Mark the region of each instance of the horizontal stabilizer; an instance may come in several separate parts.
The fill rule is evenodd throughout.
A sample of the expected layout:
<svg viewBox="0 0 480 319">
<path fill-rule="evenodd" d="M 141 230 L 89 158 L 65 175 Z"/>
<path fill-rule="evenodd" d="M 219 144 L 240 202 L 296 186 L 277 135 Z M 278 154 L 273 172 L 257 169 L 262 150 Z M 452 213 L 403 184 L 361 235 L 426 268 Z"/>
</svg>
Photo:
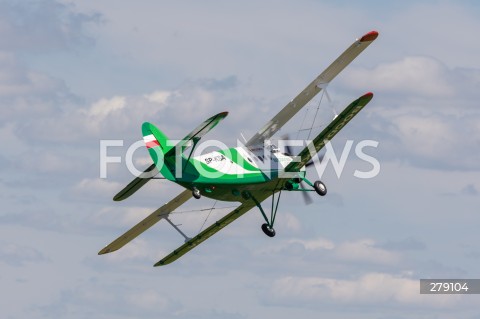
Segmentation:
<svg viewBox="0 0 480 319">
<path fill-rule="evenodd" d="M 170 156 L 174 156 L 177 148 L 181 147 L 181 153 L 190 146 L 190 141 L 193 141 L 195 143 L 212 129 L 222 120 L 228 115 L 228 112 L 221 112 L 211 117 L 205 121 L 197 127 L 180 141 L 175 147 L 165 154 L 166 157 Z"/>
<path fill-rule="evenodd" d="M 141 175 L 137 177 L 118 193 L 113 197 L 113 201 L 121 201 L 127 198 L 133 194 L 143 186 L 153 177 L 159 173 L 157 168 L 155 164 L 150 165 Z"/>
</svg>

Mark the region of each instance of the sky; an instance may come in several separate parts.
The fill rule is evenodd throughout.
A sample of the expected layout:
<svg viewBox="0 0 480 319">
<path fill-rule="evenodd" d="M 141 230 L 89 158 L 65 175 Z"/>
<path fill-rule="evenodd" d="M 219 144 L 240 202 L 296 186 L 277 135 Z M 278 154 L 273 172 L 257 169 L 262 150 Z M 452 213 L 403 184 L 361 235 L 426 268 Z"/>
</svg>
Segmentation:
<svg viewBox="0 0 480 319">
<path fill-rule="evenodd" d="M 126 1 L 0 0 L 0 281 L 0 314 L 2 318 L 260 318 L 458 318 L 479 319 L 478 295 L 419 295 L 419 278 L 480 278 L 480 215 L 480 85 L 479 4 L 475 1 L 224 1 Z M 371 30 L 379 31 L 379 38 L 328 86 L 332 102 L 324 103 L 314 129 L 331 121 L 332 115 L 366 92 L 374 92 L 374 100 L 331 141 L 340 154 L 350 139 L 353 146 L 340 177 L 329 164 L 321 177 L 329 192 L 306 207 L 298 193 L 284 193 L 275 225 L 277 236 L 268 239 L 259 228 L 264 221 L 256 208 L 171 265 L 155 268 L 151 266 L 182 243 L 182 237 L 162 221 L 120 250 L 100 257 L 96 252 L 181 191 L 181 187 L 162 180 L 152 181 L 125 202 L 112 202 L 112 197 L 133 178 L 126 166 L 128 146 L 141 139 L 141 123 L 151 121 L 171 138 L 181 138 L 205 119 L 224 110 L 230 115 L 206 136 L 234 147 L 242 134 L 248 139 L 360 36 Z M 190 200 L 171 217 L 190 236 L 229 211 L 232 203 L 218 203 L 210 215 L 196 210 L 212 207 L 212 199 Z M 377 141 L 379 146 L 366 148 L 364 152 L 380 161 L 379 174 L 369 180 L 355 177 L 355 170 L 368 171 L 371 166 L 352 151 L 363 140 Z M 100 140 L 123 140 L 123 146 L 109 147 L 108 156 L 119 156 L 123 162 L 108 165 L 106 178 L 100 178 Z M 296 134 L 304 117 L 311 119 L 317 106 L 315 101 L 279 134 Z M 141 147 L 133 154 L 133 163 L 141 170 L 150 164 L 147 151 Z M 320 179 L 313 167 L 306 174 L 312 180 Z"/>
</svg>

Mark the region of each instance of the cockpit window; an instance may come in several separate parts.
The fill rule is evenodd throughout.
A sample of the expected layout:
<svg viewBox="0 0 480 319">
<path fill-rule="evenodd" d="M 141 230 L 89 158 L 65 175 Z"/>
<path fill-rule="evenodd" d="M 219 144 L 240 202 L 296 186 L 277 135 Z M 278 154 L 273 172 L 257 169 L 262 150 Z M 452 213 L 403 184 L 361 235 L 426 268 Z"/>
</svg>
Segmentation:
<svg viewBox="0 0 480 319">
<path fill-rule="evenodd" d="M 278 153 L 279 151 L 276 145 L 272 144 L 269 146 L 270 148 L 271 153 Z"/>
</svg>

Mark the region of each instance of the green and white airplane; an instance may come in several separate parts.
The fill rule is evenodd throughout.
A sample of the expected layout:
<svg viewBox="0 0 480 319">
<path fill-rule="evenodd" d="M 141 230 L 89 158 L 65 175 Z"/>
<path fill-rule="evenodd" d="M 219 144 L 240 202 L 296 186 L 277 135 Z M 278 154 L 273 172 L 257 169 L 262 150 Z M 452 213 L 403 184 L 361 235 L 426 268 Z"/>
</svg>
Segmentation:
<svg viewBox="0 0 480 319">
<path fill-rule="evenodd" d="M 351 103 L 316 137 L 296 156 L 280 152 L 276 146 L 270 143 L 270 138 L 278 131 L 314 97 L 323 89 L 352 61 L 377 38 L 379 32 L 371 31 L 358 39 L 348 48 L 325 70 L 291 101 L 245 144 L 241 146 L 192 157 L 193 151 L 202 137 L 228 115 L 228 112 L 222 112 L 209 118 L 184 138 L 177 143 L 168 139 L 166 135 L 149 122 L 142 124 L 143 137 L 153 163 L 147 170 L 129 184 L 114 197 L 114 201 L 122 201 L 134 193 L 159 173 L 165 178 L 182 186 L 186 189 L 173 199 L 155 211 L 100 251 L 100 255 L 118 250 L 159 221 L 164 219 L 185 238 L 185 243 L 155 264 L 154 267 L 170 264 L 253 208 L 257 206 L 265 220 L 262 229 L 267 236 L 275 236 L 274 224 L 280 198 L 282 191 L 315 191 L 322 196 L 326 195 L 327 189 L 321 181 L 312 182 L 307 179 L 305 167 L 312 159 L 373 97 L 373 93 L 367 93 Z M 202 196 L 221 201 L 241 202 L 239 206 L 191 239 L 186 235 L 168 218 L 172 212 L 192 197 L 198 198 Z M 261 203 L 271 196 L 271 216 L 267 215 Z M 189 154 L 185 154 L 188 147 L 192 148 Z"/>
</svg>

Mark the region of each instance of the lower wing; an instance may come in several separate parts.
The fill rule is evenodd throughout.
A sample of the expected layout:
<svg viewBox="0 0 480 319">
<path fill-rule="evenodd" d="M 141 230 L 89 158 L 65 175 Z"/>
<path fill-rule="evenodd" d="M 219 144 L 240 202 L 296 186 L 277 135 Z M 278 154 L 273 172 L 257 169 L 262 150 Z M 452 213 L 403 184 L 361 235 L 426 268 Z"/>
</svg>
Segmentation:
<svg viewBox="0 0 480 319">
<path fill-rule="evenodd" d="M 118 250 L 159 221 L 163 218 L 165 218 L 174 210 L 180 206 L 193 196 L 191 190 L 185 190 L 173 199 L 155 211 L 129 230 L 100 251 L 98 255 L 109 253 Z"/>
</svg>

